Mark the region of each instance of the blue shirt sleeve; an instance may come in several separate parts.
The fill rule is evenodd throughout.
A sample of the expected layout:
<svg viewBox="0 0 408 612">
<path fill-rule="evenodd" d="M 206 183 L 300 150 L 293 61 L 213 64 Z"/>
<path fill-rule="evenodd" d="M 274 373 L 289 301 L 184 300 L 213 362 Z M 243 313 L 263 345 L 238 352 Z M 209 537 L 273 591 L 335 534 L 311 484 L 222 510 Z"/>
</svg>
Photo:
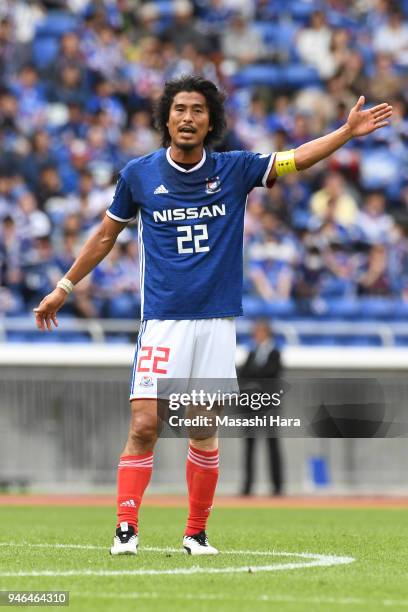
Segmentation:
<svg viewBox="0 0 408 612">
<path fill-rule="evenodd" d="M 134 200 L 130 189 L 125 179 L 121 175 L 117 184 L 116 189 L 112 203 L 106 214 L 113 219 L 122 222 L 126 222 L 132 220 L 137 216 L 138 210 L 138 205 Z"/>
<path fill-rule="evenodd" d="M 274 183 L 267 183 L 267 178 L 274 162 L 275 154 L 263 154 L 247 152 L 244 152 L 244 161 L 243 176 L 245 185 L 248 193 L 255 187 L 271 187 Z"/>
</svg>

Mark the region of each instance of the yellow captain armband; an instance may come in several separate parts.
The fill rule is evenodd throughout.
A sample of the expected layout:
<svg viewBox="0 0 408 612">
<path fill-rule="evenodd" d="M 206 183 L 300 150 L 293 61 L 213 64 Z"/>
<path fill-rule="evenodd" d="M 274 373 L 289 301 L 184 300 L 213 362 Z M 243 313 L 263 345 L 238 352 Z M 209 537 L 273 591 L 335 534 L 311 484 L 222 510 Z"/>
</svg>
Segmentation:
<svg viewBox="0 0 408 612">
<path fill-rule="evenodd" d="M 295 149 L 292 150 L 277 152 L 276 157 L 275 165 L 277 176 L 279 177 L 289 173 L 298 171 L 295 164 Z"/>
</svg>

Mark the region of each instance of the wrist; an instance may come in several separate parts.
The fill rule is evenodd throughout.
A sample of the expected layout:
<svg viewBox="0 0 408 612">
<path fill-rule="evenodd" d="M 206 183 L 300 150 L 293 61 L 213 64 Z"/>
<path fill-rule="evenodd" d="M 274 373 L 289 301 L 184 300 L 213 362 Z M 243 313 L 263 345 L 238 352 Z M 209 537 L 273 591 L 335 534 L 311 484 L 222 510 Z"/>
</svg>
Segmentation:
<svg viewBox="0 0 408 612">
<path fill-rule="evenodd" d="M 352 129 L 348 123 L 346 123 L 339 129 L 342 130 L 346 139 L 345 143 L 346 142 L 352 138 L 353 138 L 353 133 Z"/>
<path fill-rule="evenodd" d="M 68 278 L 64 277 L 65 278 L 60 279 L 57 284 L 56 287 L 63 290 L 65 293 L 69 295 L 73 290 L 74 286 L 73 284 Z"/>
</svg>

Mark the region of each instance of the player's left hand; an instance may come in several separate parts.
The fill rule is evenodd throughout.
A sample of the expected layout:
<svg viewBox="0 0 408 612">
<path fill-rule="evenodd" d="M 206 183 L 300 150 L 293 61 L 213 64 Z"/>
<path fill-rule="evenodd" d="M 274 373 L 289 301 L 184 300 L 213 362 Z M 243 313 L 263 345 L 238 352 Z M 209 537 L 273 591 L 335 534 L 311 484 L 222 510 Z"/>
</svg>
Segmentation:
<svg viewBox="0 0 408 612">
<path fill-rule="evenodd" d="M 351 110 L 348 117 L 347 124 L 350 130 L 352 137 L 363 136 L 371 133 L 380 128 L 389 124 L 390 123 L 386 120 L 391 117 L 393 111 L 392 107 L 387 103 L 382 103 L 369 109 L 363 110 L 363 106 L 365 102 L 365 97 L 361 95 L 356 104 Z"/>
</svg>

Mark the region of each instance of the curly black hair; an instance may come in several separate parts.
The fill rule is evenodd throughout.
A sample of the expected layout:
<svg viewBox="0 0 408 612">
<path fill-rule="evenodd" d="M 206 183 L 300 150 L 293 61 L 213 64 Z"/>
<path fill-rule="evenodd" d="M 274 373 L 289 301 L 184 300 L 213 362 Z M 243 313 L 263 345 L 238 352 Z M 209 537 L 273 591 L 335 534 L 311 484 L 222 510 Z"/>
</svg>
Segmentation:
<svg viewBox="0 0 408 612">
<path fill-rule="evenodd" d="M 175 79 L 166 82 L 162 96 L 159 99 L 155 108 L 155 125 L 161 135 L 162 147 L 168 147 L 171 141 L 169 132 L 166 123 L 168 122 L 171 105 L 176 94 L 183 92 L 199 92 L 205 97 L 209 111 L 210 124 L 213 129 L 209 131 L 204 141 L 205 146 L 213 145 L 222 140 L 226 127 L 226 119 L 224 105 L 226 96 L 220 91 L 214 83 L 199 76 L 195 75 L 183 75 L 179 78 Z"/>
</svg>

